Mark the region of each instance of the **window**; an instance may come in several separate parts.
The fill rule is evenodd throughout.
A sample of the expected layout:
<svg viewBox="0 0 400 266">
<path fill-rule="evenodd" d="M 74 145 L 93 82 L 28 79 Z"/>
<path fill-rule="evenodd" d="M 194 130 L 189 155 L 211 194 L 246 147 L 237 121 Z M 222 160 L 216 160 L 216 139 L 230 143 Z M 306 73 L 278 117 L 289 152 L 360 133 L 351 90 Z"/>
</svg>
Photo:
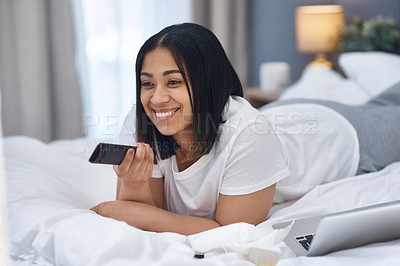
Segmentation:
<svg viewBox="0 0 400 266">
<path fill-rule="evenodd" d="M 85 124 L 85 132 L 88 137 L 105 139 L 114 138 L 121 128 L 124 118 L 136 100 L 135 83 L 135 71 L 134 67 L 137 53 L 145 40 L 166 26 L 173 24 L 191 21 L 191 1 L 187 0 L 89 0 L 82 1 L 77 0 L 71 0 L 73 4 L 77 36 L 77 59 L 82 85 L 82 94 L 84 109 L 83 119 Z"/>
</svg>

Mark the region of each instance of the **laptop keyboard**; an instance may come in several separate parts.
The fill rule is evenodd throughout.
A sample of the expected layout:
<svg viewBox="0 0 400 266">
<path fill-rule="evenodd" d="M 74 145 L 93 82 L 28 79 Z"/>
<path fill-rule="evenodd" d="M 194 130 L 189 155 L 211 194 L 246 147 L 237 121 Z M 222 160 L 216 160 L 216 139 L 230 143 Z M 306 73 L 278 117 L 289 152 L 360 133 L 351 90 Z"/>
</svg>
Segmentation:
<svg viewBox="0 0 400 266">
<path fill-rule="evenodd" d="M 313 237 L 314 239 L 315 234 L 307 234 L 309 235 L 304 235 L 295 237 L 296 241 L 298 241 L 301 246 L 307 251 L 308 251 L 311 244 Z"/>
</svg>

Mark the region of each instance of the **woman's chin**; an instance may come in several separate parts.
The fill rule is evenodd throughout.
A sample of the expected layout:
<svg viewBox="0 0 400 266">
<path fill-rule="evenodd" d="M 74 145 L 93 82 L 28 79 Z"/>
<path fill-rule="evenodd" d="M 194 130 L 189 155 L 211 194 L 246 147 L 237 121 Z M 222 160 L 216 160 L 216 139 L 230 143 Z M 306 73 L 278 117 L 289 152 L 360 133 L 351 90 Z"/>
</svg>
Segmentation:
<svg viewBox="0 0 400 266">
<path fill-rule="evenodd" d="M 158 128 L 157 126 L 158 131 L 163 135 L 166 136 L 172 136 L 176 134 L 177 133 L 176 130 L 172 130 L 163 128 Z"/>
</svg>

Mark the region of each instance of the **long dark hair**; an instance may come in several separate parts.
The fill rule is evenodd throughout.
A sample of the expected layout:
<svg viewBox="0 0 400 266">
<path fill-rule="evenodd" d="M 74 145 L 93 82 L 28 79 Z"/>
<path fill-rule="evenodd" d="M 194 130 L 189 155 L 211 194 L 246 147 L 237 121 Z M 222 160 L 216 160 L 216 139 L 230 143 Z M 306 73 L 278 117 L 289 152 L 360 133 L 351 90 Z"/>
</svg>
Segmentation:
<svg viewBox="0 0 400 266">
<path fill-rule="evenodd" d="M 243 96 L 243 87 L 222 46 L 215 35 L 205 27 L 192 23 L 184 23 L 167 27 L 151 37 L 144 43 L 138 54 L 136 62 L 136 89 L 137 108 L 136 112 L 137 120 L 137 141 L 149 143 L 161 159 L 165 159 L 173 155 L 179 147 L 172 136 L 165 136 L 161 134 L 148 117 L 140 100 L 141 90 L 141 82 L 140 75 L 144 58 L 147 53 L 157 48 L 164 48 L 169 50 L 172 54 L 187 86 L 193 114 L 193 145 L 185 157 L 185 161 L 195 160 L 210 152 L 217 138 L 219 126 L 223 121 L 223 111 L 230 95 Z M 189 80 L 192 90 L 192 94 L 189 88 Z"/>
</svg>

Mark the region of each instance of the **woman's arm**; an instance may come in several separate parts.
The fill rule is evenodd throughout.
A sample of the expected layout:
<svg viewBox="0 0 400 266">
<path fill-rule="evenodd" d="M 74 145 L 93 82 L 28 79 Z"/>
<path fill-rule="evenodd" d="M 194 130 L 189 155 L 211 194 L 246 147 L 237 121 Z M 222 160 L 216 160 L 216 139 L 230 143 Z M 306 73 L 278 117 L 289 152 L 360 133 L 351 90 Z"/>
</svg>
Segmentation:
<svg viewBox="0 0 400 266">
<path fill-rule="evenodd" d="M 200 232 L 221 226 L 216 221 L 208 219 L 196 217 L 180 215 L 165 210 L 142 202 L 124 201 L 113 201 L 109 202 L 104 202 L 90 209 L 100 215 L 118 220 L 124 221 L 130 225 L 144 230 L 156 232 L 174 232 L 186 235 L 194 234 Z"/>
<path fill-rule="evenodd" d="M 135 183 L 127 183 L 123 182 L 120 178 L 118 178 L 117 185 L 117 195 L 116 200 L 123 201 L 136 201 L 146 203 L 151 205 L 158 206 L 155 201 L 152 191 L 150 183 L 151 183 L 150 180 L 146 182 L 137 184 Z"/>
<path fill-rule="evenodd" d="M 150 187 L 153 199 L 154 203 L 155 201 L 155 206 L 162 209 L 164 208 L 164 178 L 151 178 L 150 181 Z"/>
<path fill-rule="evenodd" d="M 273 196 L 275 189 L 275 185 L 247 195 L 233 196 L 220 195 L 216 213 L 216 220 L 182 215 L 176 214 L 151 205 L 140 202 L 122 201 L 105 202 L 91 209 L 100 215 L 124 221 L 135 227 L 145 230 L 157 232 L 174 232 L 186 235 L 194 234 L 221 226 L 237 222 L 245 222 L 256 225 L 267 219 Z"/>
<path fill-rule="evenodd" d="M 161 186 L 157 183 L 152 180 L 155 178 L 151 178 L 153 169 L 153 160 L 154 156 L 152 150 L 148 144 L 138 143 L 136 152 L 132 149 L 128 151 L 124 159 L 120 165 L 115 165 L 114 170 L 118 177 L 117 186 L 116 200 L 126 200 L 144 202 L 156 206 L 162 206 L 162 202 L 159 202 L 159 197 L 153 197 L 153 189 L 159 191 L 155 188 Z"/>
<path fill-rule="evenodd" d="M 163 208 L 164 188 L 164 179 L 162 178 L 151 178 L 149 181 L 150 192 L 146 189 L 145 188 L 144 192 L 146 191 L 148 196 L 151 193 L 153 201 L 157 207 L 162 208 Z M 121 182 L 120 178 L 118 178 L 117 183 L 117 193 L 116 200 L 124 200 L 119 197 L 120 192 Z M 149 198 L 147 201 L 150 201 Z M 145 201 L 141 201 L 144 202 L 146 202 Z"/>
<path fill-rule="evenodd" d="M 267 220 L 270 208 L 272 204 L 273 198 L 275 191 L 275 184 L 271 186 L 256 192 L 244 195 L 236 196 L 224 195 L 220 194 L 216 212 L 216 219 L 220 224 L 224 225 L 233 223 L 238 222 L 245 222 L 256 225 Z"/>
</svg>

